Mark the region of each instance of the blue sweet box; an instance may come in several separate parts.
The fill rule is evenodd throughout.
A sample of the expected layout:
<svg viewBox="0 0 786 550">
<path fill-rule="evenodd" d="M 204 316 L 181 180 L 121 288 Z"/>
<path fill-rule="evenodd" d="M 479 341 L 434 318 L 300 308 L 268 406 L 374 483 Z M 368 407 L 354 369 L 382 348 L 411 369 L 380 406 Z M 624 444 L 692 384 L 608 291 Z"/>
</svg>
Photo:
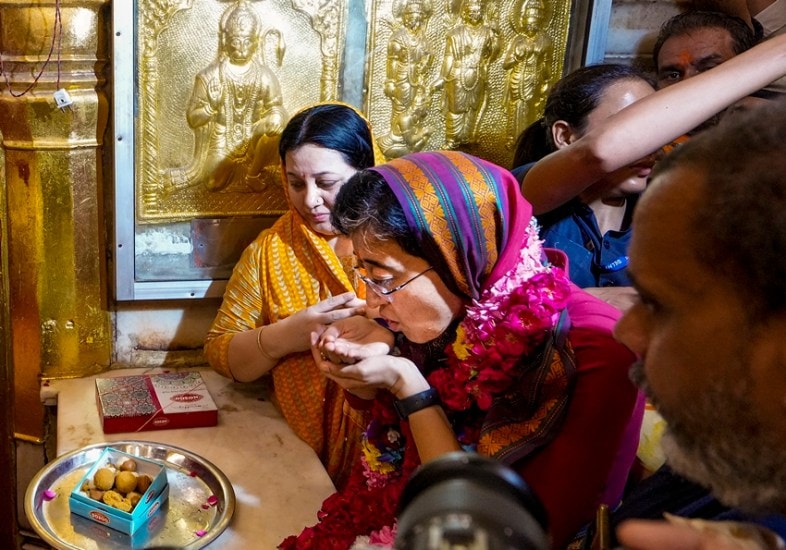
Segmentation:
<svg viewBox="0 0 786 550">
<path fill-rule="evenodd" d="M 104 526 L 132 536 L 139 528 L 160 512 L 169 495 L 166 468 L 158 462 L 133 455 L 111 448 L 107 448 L 74 488 L 68 498 L 71 512 Z"/>
</svg>

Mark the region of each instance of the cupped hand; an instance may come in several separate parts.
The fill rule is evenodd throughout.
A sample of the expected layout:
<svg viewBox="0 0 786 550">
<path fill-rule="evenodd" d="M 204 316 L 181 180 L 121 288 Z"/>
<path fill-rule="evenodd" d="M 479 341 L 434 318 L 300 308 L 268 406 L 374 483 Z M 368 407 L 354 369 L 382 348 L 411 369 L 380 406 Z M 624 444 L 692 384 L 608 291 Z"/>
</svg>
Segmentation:
<svg viewBox="0 0 786 550">
<path fill-rule="evenodd" d="M 292 315 L 284 320 L 288 326 L 288 330 L 297 346 L 297 351 L 304 351 L 310 348 L 311 342 L 310 336 L 312 332 L 322 330 L 324 326 L 350 317 L 364 314 L 366 307 L 365 301 L 360 299 L 352 292 L 347 292 L 321 301 Z"/>
<path fill-rule="evenodd" d="M 353 363 L 370 357 L 389 354 L 393 347 L 394 341 L 394 336 L 392 332 L 367 317 L 358 315 L 337 321 L 326 327 L 321 332 L 316 343 L 321 353 L 325 355 L 334 363 Z"/>
<path fill-rule="evenodd" d="M 406 380 L 427 388 L 428 384 L 420 373 L 415 364 L 405 358 L 388 355 L 375 355 L 351 364 L 335 363 L 320 351 L 319 346 L 315 344 L 312 349 L 316 363 L 325 376 L 334 381 L 344 389 L 364 399 L 373 399 L 378 389 L 386 389 L 395 392 L 395 388 L 402 386 Z"/>
</svg>

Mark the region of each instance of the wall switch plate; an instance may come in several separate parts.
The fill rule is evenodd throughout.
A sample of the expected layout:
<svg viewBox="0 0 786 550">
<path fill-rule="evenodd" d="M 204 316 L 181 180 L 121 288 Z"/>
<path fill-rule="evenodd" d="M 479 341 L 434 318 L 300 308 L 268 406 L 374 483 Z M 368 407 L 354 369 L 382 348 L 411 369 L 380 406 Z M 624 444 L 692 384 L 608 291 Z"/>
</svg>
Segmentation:
<svg viewBox="0 0 786 550">
<path fill-rule="evenodd" d="M 64 109 L 71 106 L 73 104 L 73 100 L 65 89 L 62 88 L 54 92 L 54 97 L 57 107 L 61 109 Z"/>
</svg>

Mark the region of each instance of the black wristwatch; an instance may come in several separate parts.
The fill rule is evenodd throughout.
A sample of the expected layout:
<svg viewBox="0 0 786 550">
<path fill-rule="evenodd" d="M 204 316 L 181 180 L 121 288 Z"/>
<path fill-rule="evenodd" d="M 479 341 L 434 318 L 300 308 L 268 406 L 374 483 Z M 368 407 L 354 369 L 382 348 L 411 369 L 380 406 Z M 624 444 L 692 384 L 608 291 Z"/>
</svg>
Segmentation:
<svg viewBox="0 0 786 550">
<path fill-rule="evenodd" d="M 406 420 L 408 416 L 416 412 L 425 408 L 440 404 L 439 394 L 433 387 L 426 390 L 400 400 L 394 400 L 394 406 L 399 416 L 402 420 Z"/>
</svg>

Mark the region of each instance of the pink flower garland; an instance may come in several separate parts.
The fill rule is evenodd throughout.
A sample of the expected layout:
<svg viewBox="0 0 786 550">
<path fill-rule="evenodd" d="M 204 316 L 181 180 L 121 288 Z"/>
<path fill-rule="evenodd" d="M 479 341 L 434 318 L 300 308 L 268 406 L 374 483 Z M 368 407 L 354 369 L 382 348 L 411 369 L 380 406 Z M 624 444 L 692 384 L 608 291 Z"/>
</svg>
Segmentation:
<svg viewBox="0 0 786 550">
<path fill-rule="evenodd" d="M 521 249 L 521 260 L 513 270 L 499 279 L 468 307 L 466 315 L 458 328 L 456 341 L 447 348 L 448 360 L 446 366 L 431 373 L 428 378 L 431 385 L 437 389 L 444 406 L 460 412 L 469 409 L 473 403 L 486 412 L 491 406 L 493 397 L 506 389 L 518 374 L 517 367 L 521 359 L 541 344 L 556 322 L 560 313 L 566 306 L 570 292 L 568 279 L 562 269 L 542 264 L 542 244 L 537 235 L 537 226 L 533 220 L 528 227 L 527 245 Z"/>
</svg>

